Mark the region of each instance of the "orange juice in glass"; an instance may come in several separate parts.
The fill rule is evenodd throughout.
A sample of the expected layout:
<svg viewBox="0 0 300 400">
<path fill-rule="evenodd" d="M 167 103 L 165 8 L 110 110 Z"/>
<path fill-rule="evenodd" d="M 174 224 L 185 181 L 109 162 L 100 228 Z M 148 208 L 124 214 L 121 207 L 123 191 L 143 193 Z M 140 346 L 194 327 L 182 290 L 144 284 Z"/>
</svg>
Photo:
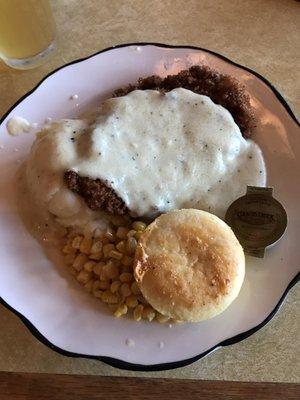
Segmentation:
<svg viewBox="0 0 300 400">
<path fill-rule="evenodd" d="M 23 69 L 32 68 L 40 64 L 47 59 L 56 47 L 55 40 L 56 33 L 55 29 L 55 25 L 51 10 L 50 5 L 48 0 L 0 0 L 0 56 L 6 64 L 14 68 Z"/>
</svg>

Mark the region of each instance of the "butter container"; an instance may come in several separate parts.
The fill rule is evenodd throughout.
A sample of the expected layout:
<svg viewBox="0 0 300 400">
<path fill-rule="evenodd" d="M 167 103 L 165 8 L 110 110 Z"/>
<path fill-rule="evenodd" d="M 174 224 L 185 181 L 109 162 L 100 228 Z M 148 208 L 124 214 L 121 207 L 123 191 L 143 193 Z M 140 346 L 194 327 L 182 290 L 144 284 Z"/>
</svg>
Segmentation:
<svg viewBox="0 0 300 400">
<path fill-rule="evenodd" d="M 269 247 L 273 245 L 281 238 L 285 231 L 287 226 L 287 214 L 282 204 L 273 197 L 273 188 L 269 187 L 260 187 L 248 186 L 246 194 L 233 202 L 227 210 L 225 218 L 226 223 L 231 227 L 244 249 L 245 253 L 257 257 L 263 258 L 265 254 L 265 250 Z"/>
</svg>

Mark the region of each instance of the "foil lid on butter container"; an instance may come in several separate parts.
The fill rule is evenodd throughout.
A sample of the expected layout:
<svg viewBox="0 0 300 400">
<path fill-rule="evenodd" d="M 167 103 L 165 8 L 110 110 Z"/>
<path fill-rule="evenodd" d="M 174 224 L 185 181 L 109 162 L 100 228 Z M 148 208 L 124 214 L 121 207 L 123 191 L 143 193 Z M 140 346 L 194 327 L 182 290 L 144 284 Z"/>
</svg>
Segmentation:
<svg viewBox="0 0 300 400">
<path fill-rule="evenodd" d="M 230 226 L 244 249 L 245 253 L 257 257 L 263 258 L 265 253 L 266 248 L 276 243 L 283 235 L 287 226 L 287 215 L 285 210 L 281 203 L 272 196 L 273 192 L 273 188 L 267 187 L 260 187 L 248 186 L 246 194 L 233 202 L 227 210 L 225 218 L 226 223 Z"/>
</svg>

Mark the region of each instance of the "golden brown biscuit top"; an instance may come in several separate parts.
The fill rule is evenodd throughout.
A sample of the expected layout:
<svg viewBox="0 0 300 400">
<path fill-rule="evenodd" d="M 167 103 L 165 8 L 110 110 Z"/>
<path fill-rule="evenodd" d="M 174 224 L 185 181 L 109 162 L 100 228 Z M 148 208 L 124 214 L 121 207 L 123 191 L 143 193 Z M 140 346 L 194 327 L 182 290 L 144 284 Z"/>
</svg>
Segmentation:
<svg viewBox="0 0 300 400">
<path fill-rule="evenodd" d="M 242 248 L 231 230 L 223 221 L 211 214 L 198 210 L 180 210 L 165 214 L 156 219 L 146 230 L 139 241 L 135 259 L 135 276 L 145 297 L 151 305 L 163 314 L 179 319 L 195 321 L 212 317 L 222 311 L 236 297 L 244 277 L 244 256 Z"/>
</svg>

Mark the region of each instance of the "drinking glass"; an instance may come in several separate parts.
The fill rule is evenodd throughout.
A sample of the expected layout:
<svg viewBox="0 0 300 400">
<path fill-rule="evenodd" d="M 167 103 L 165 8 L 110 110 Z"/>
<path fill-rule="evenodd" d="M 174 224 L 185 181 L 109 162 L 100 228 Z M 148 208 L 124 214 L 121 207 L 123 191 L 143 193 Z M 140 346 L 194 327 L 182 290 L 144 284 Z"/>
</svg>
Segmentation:
<svg viewBox="0 0 300 400">
<path fill-rule="evenodd" d="M 55 39 L 56 35 L 55 25 L 50 5 L 48 0 L 0 0 L 0 58 L 8 65 L 14 68 L 21 69 L 27 69 L 36 67 L 45 61 L 50 55 L 56 47 Z"/>
</svg>

